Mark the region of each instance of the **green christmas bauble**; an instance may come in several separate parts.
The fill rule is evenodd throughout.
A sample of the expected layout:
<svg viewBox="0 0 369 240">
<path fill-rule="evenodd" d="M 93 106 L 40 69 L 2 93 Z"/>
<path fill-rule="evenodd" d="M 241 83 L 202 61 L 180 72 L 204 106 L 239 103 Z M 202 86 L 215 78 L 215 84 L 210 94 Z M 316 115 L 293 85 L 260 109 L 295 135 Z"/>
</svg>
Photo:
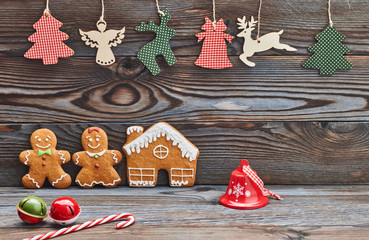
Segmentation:
<svg viewBox="0 0 369 240">
<path fill-rule="evenodd" d="M 23 213 L 33 217 L 39 218 L 43 218 L 47 216 L 47 207 L 45 203 L 41 198 L 33 196 L 27 196 L 21 200 L 17 206 L 18 209 Z"/>
</svg>

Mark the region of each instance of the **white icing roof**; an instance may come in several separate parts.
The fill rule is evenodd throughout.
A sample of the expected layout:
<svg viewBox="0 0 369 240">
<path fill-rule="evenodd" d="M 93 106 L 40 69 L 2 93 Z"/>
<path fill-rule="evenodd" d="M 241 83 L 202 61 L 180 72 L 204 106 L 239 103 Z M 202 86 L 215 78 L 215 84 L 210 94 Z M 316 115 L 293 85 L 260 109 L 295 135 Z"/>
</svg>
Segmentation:
<svg viewBox="0 0 369 240">
<path fill-rule="evenodd" d="M 128 155 L 131 155 L 132 152 L 140 153 L 140 149 L 149 147 L 148 145 L 156 141 L 161 135 L 162 137 L 166 136 L 167 141 L 173 141 L 173 145 L 178 147 L 182 153 L 182 157 L 189 158 L 190 161 L 196 160 L 198 153 L 198 149 L 181 134 L 178 131 L 168 124 L 161 122 L 156 124 L 151 127 L 145 132 L 140 136 L 131 142 L 125 145 L 124 148 Z"/>
<path fill-rule="evenodd" d="M 139 132 L 143 131 L 143 127 L 139 126 L 132 126 L 128 128 L 127 129 L 127 135 L 129 135 L 134 132 L 140 133 Z"/>
</svg>

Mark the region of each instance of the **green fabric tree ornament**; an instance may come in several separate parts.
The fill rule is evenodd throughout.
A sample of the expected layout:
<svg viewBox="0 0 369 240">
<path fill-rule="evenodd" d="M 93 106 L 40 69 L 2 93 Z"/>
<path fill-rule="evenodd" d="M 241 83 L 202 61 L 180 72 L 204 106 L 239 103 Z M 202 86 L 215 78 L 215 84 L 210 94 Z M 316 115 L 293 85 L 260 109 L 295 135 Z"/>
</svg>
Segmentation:
<svg viewBox="0 0 369 240">
<path fill-rule="evenodd" d="M 319 69 L 321 75 L 330 75 L 334 74 L 337 69 L 346 70 L 352 68 L 352 63 L 347 60 L 343 55 L 349 52 L 349 48 L 341 43 L 346 37 L 340 33 L 332 26 L 328 26 L 326 29 L 315 37 L 318 42 L 314 45 L 307 49 L 311 52 L 314 53 L 311 57 L 302 63 L 302 66 L 306 68 Z"/>
<path fill-rule="evenodd" d="M 156 38 L 152 41 L 141 48 L 137 56 L 140 61 L 148 68 L 153 75 L 157 75 L 160 71 L 160 69 L 155 59 L 157 55 L 162 55 L 170 66 L 176 63 L 176 59 L 171 48 L 169 44 L 169 40 L 175 35 L 175 31 L 167 26 L 167 22 L 169 21 L 171 17 L 169 14 L 168 9 L 164 9 L 164 10 L 160 16 L 161 20 L 161 24 L 158 26 L 154 24 L 153 20 L 149 20 L 148 24 L 142 23 L 134 29 L 137 31 L 151 31 L 156 33 Z"/>
</svg>

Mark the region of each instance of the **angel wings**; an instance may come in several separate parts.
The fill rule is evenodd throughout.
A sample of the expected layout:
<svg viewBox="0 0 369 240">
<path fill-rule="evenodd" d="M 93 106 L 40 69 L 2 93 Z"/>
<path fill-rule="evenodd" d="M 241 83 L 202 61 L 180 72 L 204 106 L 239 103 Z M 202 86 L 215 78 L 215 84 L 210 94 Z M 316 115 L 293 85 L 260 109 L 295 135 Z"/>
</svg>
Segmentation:
<svg viewBox="0 0 369 240">
<path fill-rule="evenodd" d="M 110 47 L 115 47 L 119 44 L 121 44 L 125 36 L 125 26 L 120 30 L 109 30 L 105 31 L 107 25 L 105 21 L 100 19 L 96 24 L 99 31 L 93 30 L 94 31 L 85 32 L 80 29 L 79 31 L 82 39 L 86 45 L 92 48 L 97 48 L 96 63 L 102 65 L 112 65 L 115 61 L 115 57 Z"/>
</svg>

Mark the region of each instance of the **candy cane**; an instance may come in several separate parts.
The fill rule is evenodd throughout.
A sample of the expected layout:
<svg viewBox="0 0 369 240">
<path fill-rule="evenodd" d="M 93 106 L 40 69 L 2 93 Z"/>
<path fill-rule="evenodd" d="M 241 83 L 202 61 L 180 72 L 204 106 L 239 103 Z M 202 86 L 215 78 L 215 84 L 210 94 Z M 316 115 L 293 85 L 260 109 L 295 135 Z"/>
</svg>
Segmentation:
<svg viewBox="0 0 369 240">
<path fill-rule="evenodd" d="M 135 218 L 133 215 L 129 214 L 122 213 L 120 214 L 112 215 L 87 222 L 72 226 L 58 230 L 52 231 L 47 233 L 24 239 L 25 240 L 41 240 L 53 238 L 62 235 L 92 227 L 109 222 L 122 219 L 127 219 L 128 220 L 118 223 L 115 225 L 116 229 L 120 229 L 131 225 L 135 222 Z"/>
</svg>

